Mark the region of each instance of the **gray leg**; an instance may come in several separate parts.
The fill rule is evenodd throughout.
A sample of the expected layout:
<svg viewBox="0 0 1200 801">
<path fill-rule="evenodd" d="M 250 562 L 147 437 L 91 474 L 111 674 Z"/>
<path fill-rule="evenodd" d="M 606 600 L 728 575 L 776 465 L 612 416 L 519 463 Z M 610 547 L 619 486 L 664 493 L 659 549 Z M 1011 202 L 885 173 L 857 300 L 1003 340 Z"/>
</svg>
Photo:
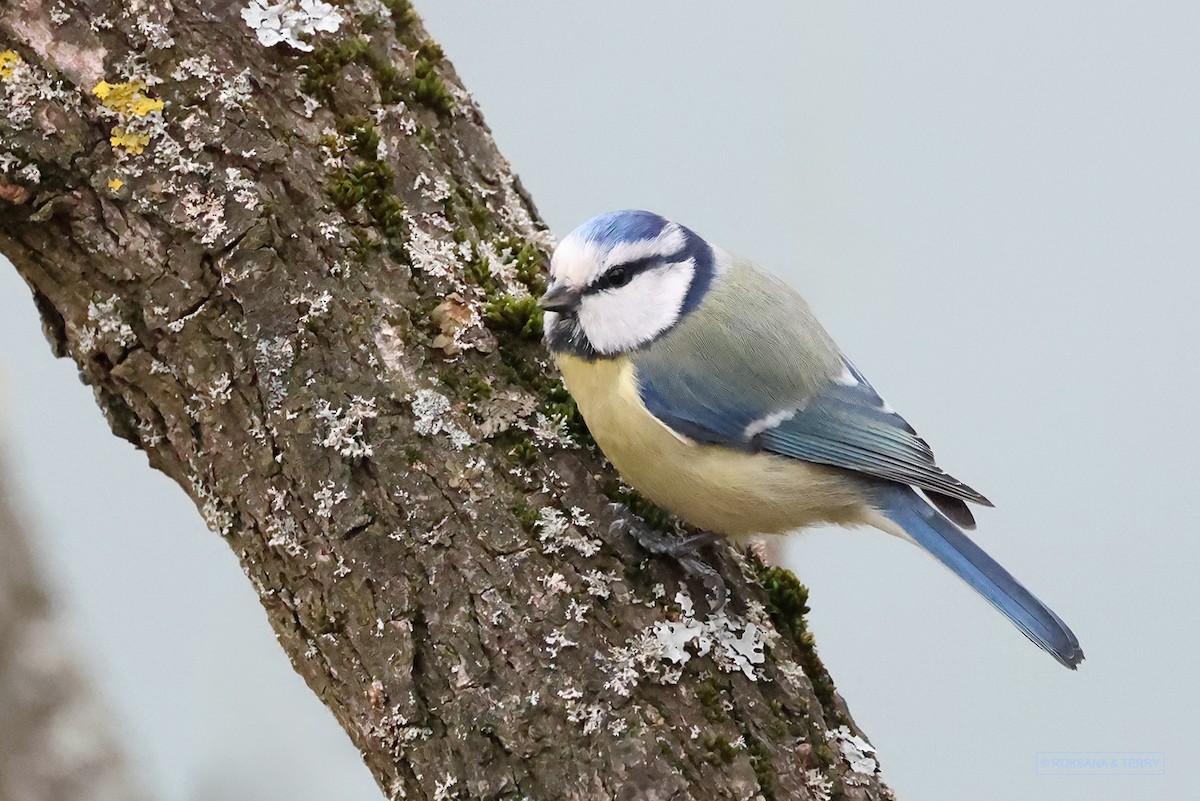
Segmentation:
<svg viewBox="0 0 1200 801">
<path fill-rule="evenodd" d="M 673 536 L 650 529 L 634 516 L 622 504 L 613 504 L 617 516 L 610 528 L 610 532 L 624 531 L 631 535 L 643 548 L 653 554 L 669 556 L 677 561 L 687 574 L 699 578 L 709 593 L 711 614 L 721 613 L 727 603 L 728 589 L 720 573 L 702 559 L 698 553 L 700 549 L 722 539 L 721 535 L 710 532 L 705 532 L 684 537 Z"/>
</svg>

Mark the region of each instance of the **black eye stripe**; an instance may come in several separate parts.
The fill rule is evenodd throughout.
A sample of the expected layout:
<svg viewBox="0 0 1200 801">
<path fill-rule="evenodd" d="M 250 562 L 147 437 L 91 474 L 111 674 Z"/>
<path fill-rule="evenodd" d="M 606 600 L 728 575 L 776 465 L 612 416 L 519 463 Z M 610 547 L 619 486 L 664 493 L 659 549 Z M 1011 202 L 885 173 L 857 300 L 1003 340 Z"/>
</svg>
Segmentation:
<svg viewBox="0 0 1200 801">
<path fill-rule="evenodd" d="M 585 288 L 582 294 L 590 294 L 626 285 L 637 275 L 651 268 L 678 263 L 687 257 L 686 251 L 666 256 L 651 256 L 612 266 Z"/>
</svg>

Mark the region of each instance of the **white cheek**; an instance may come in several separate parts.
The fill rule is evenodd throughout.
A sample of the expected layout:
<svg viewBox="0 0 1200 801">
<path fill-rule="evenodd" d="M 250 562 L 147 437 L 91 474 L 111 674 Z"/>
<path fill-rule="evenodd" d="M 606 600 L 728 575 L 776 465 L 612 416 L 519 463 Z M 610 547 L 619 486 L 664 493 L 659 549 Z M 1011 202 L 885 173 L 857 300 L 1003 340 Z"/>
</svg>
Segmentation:
<svg viewBox="0 0 1200 801">
<path fill-rule="evenodd" d="M 585 296 L 579 306 L 579 319 L 587 339 L 598 352 L 609 355 L 629 351 L 652 340 L 676 322 L 690 286 L 695 266 L 690 262 L 671 265 L 639 274 L 626 286 Z"/>
</svg>

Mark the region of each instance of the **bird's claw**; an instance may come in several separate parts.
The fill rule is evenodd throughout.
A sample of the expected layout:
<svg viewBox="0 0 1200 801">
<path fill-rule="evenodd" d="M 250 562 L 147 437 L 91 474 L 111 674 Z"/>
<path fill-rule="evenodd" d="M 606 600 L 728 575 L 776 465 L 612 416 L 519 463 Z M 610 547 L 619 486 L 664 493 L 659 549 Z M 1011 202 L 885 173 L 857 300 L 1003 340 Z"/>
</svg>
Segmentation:
<svg viewBox="0 0 1200 801">
<path fill-rule="evenodd" d="M 610 507 L 618 514 L 608 531 L 613 534 L 624 531 L 631 535 L 644 549 L 656 555 L 662 555 L 674 558 L 688 575 L 698 578 L 704 585 L 710 596 L 711 614 L 719 614 L 727 604 L 728 588 L 721 574 L 697 555 L 698 550 L 721 539 L 720 535 L 710 532 L 704 532 L 684 537 L 671 536 L 651 529 L 643 524 L 629 512 L 627 508 L 619 504 L 614 504 Z"/>
</svg>

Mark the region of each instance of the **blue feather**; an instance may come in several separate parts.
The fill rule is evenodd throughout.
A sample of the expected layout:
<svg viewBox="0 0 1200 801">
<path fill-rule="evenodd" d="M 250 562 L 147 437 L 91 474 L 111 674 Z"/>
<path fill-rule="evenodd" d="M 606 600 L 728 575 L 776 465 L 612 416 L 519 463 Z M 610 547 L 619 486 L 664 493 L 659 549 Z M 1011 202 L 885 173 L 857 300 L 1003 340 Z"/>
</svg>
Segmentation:
<svg viewBox="0 0 1200 801">
<path fill-rule="evenodd" d="M 698 441 L 752 451 L 760 449 L 797 459 L 834 466 L 920 487 L 928 492 L 991 506 L 989 499 L 939 468 L 928 445 L 900 415 L 889 409 L 868 382 L 844 359 L 843 363 L 855 380 L 848 384 L 828 380 L 820 390 L 809 397 L 796 397 L 796 390 L 788 384 L 792 376 L 771 374 L 772 364 L 767 360 L 760 375 L 728 376 L 699 360 L 673 358 L 652 348 L 634 358 L 642 400 L 650 412 L 673 429 Z M 973 525 L 969 512 L 963 507 L 964 522 Z"/>
<path fill-rule="evenodd" d="M 609 247 L 622 242 L 633 242 L 655 238 L 670 224 L 668 220 L 652 212 L 640 210 L 619 210 L 599 215 L 583 223 L 571 236 L 578 236 L 587 241 L 596 242 Z"/>
<path fill-rule="evenodd" d="M 1020 629 L 1029 639 L 1056 658 L 1064 666 L 1075 669 L 1084 657 L 1078 639 L 1060 618 L 963 533 L 924 501 L 910 488 L 882 482 L 875 491 L 878 508 L 883 514 L 902 528 L 913 540 L 978 592 Z"/>
</svg>

